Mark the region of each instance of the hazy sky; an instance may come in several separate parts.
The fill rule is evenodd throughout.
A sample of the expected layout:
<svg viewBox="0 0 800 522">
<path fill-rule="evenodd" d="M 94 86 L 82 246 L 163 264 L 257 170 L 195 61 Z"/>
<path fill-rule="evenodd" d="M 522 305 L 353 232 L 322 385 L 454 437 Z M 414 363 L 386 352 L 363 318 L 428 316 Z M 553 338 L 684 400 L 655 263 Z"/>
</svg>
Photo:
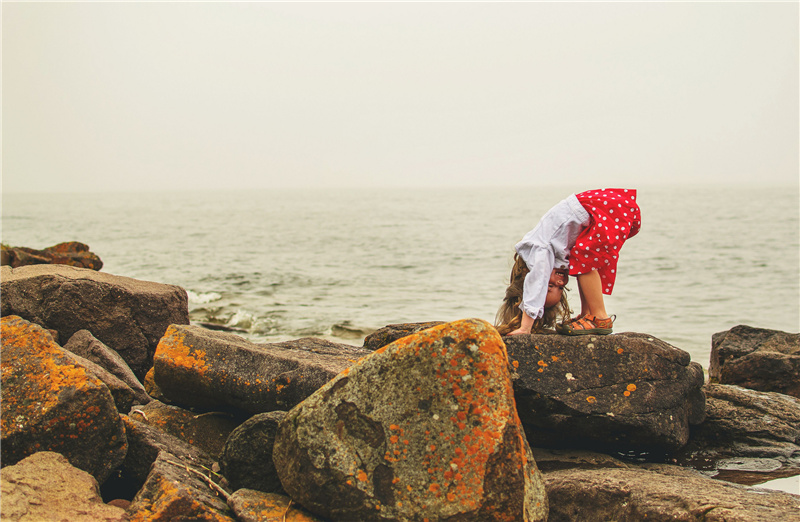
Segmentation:
<svg viewBox="0 0 800 522">
<path fill-rule="evenodd" d="M 635 3 L 19 3 L 2 3 L 2 185 L 5 192 L 347 186 L 522 185 L 584 183 L 588 186 L 639 185 L 661 181 L 798 184 L 799 130 L 798 3 Z"/>
</svg>

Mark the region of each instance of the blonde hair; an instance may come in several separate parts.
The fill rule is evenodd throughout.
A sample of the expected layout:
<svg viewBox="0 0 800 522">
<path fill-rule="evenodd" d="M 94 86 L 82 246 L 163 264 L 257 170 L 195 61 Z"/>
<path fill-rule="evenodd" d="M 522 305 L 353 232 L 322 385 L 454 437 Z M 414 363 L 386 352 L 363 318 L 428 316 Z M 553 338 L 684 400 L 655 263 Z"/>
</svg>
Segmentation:
<svg viewBox="0 0 800 522">
<path fill-rule="evenodd" d="M 497 313 L 495 321 L 495 327 L 501 335 L 506 335 L 520 327 L 523 312 L 520 308 L 523 296 L 523 286 L 525 277 L 529 272 L 527 265 L 519 255 L 514 253 L 514 264 L 512 268 L 509 283 L 502 303 Z M 558 304 L 544 310 L 544 314 L 534 322 L 532 332 L 540 332 L 548 328 L 553 328 L 559 319 L 563 322 L 569 320 L 571 312 L 568 302 L 566 292 L 564 292 Z"/>
</svg>

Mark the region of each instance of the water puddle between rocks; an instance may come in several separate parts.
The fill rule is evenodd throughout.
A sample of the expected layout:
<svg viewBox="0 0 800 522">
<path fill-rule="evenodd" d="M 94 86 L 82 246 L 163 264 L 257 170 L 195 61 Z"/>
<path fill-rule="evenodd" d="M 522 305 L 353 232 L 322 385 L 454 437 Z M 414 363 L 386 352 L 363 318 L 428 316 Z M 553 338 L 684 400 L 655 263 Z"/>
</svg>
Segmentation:
<svg viewBox="0 0 800 522">
<path fill-rule="evenodd" d="M 725 458 L 721 459 L 693 458 L 681 463 L 712 478 L 749 486 L 777 490 L 800 495 L 800 475 L 796 465 L 787 466 L 779 460 L 770 458 L 746 458 Z"/>
</svg>

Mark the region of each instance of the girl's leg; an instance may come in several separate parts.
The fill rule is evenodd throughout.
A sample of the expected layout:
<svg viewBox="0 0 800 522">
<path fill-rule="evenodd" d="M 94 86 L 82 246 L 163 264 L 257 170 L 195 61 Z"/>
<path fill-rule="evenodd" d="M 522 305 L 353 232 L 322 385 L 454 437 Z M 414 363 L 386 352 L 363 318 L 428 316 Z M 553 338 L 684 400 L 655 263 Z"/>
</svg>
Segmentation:
<svg viewBox="0 0 800 522">
<path fill-rule="evenodd" d="M 579 282 L 578 286 L 579 294 L 581 304 L 581 308 L 580 315 L 577 317 L 582 317 L 590 314 L 590 310 L 585 298 L 583 288 Z"/>
<path fill-rule="evenodd" d="M 599 319 L 606 319 L 609 317 L 604 306 L 604 301 L 602 291 L 602 284 L 599 272 L 593 270 L 588 273 L 577 275 L 579 290 L 581 301 L 582 314 L 587 313 L 594 316 Z"/>
</svg>

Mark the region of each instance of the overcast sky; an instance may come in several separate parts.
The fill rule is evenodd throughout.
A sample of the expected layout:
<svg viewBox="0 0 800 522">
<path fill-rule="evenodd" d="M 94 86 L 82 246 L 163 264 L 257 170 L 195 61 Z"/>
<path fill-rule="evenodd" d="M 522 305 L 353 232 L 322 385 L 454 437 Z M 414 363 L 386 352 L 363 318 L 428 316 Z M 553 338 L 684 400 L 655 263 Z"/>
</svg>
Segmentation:
<svg viewBox="0 0 800 522">
<path fill-rule="evenodd" d="M 2 183 L 4 191 L 78 191 L 352 186 L 525 185 L 573 183 L 634 186 L 657 182 L 798 184 L 799 128 L 798 3 L 603 3 L 18 3 L 2 2 Z"/>
</svg>

